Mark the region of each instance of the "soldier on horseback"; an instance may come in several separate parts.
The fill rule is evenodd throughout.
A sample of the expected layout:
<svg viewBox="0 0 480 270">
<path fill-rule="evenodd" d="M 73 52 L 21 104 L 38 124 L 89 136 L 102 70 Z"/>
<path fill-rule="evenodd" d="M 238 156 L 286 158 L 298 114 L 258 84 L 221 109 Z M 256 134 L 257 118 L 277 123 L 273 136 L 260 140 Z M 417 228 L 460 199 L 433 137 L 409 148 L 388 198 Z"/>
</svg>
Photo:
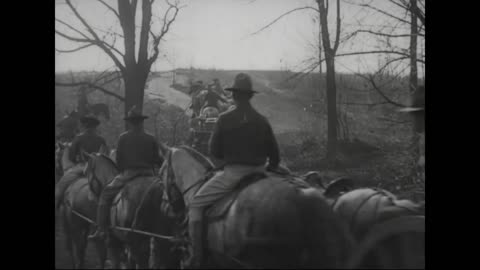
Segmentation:
<svg viewBox="0 0 480 270">
<path fill-rule="evenodd" d="M 105 139 L 96 133 L 96 129 L 100 122 L 94 115 L 87 115 L 80 118 L 81 127 L 85 130 L 73 139 L 68 158 L 74 165 L 63 177 L 57 184 L 55 194 L 55 209 L 57 209 L 62 198 L 63 194 L 67 187 L 83 174 L 85 166 L 86 158 L 83 153 L 84 152 L 88 153 L 88 154 L 101 151 L 103 146 L 105 151 L 107 148 Z"/>
<path fill-rule="evenodd" d="M 255 110 L 250 103 L 250 100 L 256 92 L 252 88 L 251 78 L 247 74 L 241 73 L 236 76 L 233 87 L 224 89 L 233 93 L 233 98 L 237 106 L 234 110 L 221 114 L 215 128 L 210 141 L 210 151 L 213 157 L 223 161 L 225 165 L 222 173 L 217 174 L 199 189 L 189 207 L 189 235 L 192 242 L 192 255 L 190 263 L 194 267 L 201 265 L 203 253 L 202 247 L 203 219 L 203 210 L 234 189 L 237 184 L 243 177 L 252 173 L 265 171 L 265 164 L 268 158 L 268 168 L 273 169 L 278 167 L 280 160 L 278 146 L 271 127 L 267 119 Z"/>
<path fill-rule="evenodd" d="M 143 121 L 149 117 L 142 115 L 134 106 L 129 112 L 127 117 L 123 119 L 127 121 L 128 131 L 120 135 L 116 149 L 116 162 L 121 174 L 116 177 L 110 184 L 105 187 L 101 194 L 97 211 L 97 220 L 98 226 L 97 230 L 93 235 L 89 236 L 90 239 L 95 240 L 103 239 L 106 232 L 110 208 L 112 202 L 118 192 L 130 181 L 139 176 L 154 176 L 154 165 L 162 166 L 163 161 L 158 152 L 159 146 L 154 137 L 143 130 Z"/>
<path fill-rule="evenodd" d="M 209 108 L 214 108 L 218 111 L 220 111 L 219 101 L 226 103 L 228 102 L 228 101 L 214 91 L 212 89 L 210 85 L 204 98 L 205 101 L 200 111 L 203 112 L 200 114 L 204 114 L 204 109 Z"/>
</svg>

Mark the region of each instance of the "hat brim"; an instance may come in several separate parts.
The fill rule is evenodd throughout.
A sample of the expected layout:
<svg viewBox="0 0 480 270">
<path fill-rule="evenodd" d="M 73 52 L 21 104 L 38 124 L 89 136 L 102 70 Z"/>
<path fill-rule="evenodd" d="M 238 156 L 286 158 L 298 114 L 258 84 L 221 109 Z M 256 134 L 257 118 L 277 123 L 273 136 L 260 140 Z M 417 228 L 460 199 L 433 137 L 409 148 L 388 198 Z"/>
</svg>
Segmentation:
<svg viewBox="0 0 480 270">
<path fill-rule="evenodd" d="M 228 91 L 232 91 L 230 92 L 236 91 L 248 93 L 258 93 L 258 91 L 245 89 L 235 88 L 233 88 L 229 87 L 231 88 L 226 88 L 223 90 Z"/>
<path fill-rule="evenodd" d="M 135 120 L 144 120 L 148 118 L 148 116 L 133 116 L 129 117 L 125 117 L 124 120 L 128 121 Z"/>
<path fill-rule="evenodd" d="M 413 112 L 424 111 L 424 108 L 416 107 L 408 107 L 400 109 L 399 108 L 398 112 L 407 113 Z"/>
</svg>

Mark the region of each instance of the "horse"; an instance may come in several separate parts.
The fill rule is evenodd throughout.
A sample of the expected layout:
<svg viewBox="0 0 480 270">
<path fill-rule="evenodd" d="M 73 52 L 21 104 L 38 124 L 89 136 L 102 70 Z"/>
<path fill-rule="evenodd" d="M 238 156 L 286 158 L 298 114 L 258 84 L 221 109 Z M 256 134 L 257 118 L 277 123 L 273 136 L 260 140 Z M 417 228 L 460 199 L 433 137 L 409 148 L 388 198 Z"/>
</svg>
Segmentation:
<svg viewBox="0 0 480 270">
<path fill-rule="evenodd" d="M 65 145 L 59 142 L 55 144 L 55 184 L 60 180 L 64 173 L 63 167 L 62 164 L 62 159 Z"/>
<path fill-rule="evenodd" d="M 228 196 L 206 210 L 206 241 L 205 248 L 208 252 L 205 261 L 209 267 L 235 268 L 342 268 L 353 247 L 353 240 L 345 226 L 328 206 L 321 193 L 300 179 L 281 176 L 271 173 L 262 176 L 239 191 L 233 193 L 236 197 Z M 161 144 L 162 153 L 166 158 L 162 179 L 165 184 L 165 196 L 169 204 L 169 209 L 181 218 L 185 213 L 185 209 L 205 178 L 205 174 L 212 169 L 212 163 L 205 157 L 191 148 L 184 146 L 171 148 Z"/>
<path fill-rule="evenodd" d="M 172 232 L 174 223 L 172 219 L 164 215 L 161 209 L 162 205 L 163 183 L 159 181 L 157 177 L 145 177 L 141 176 L 134 179 L 127 183 L 123 189 L 117 194 L 110 210 L 110 223 L 112 227 L 112 231 L 109 237 L 107 245 L 112 255 L 113 268 L 119 268 L 124 256 L 127 255 L 127 267 L 132 268 L 139 267 L 140 269 L 148 268 L 149 264 L 150 244 L 150 237 L 130 231 L 124 231 L 115 229 L 115 227 L 130 228 L 137 230 L 164 235 Z M 97 154 L 90 155 L 86 170 L 89 179 L 93 182 L 97 181 L 102 182 L 110 181 L 119 173 L 115 163 L 105 155 Z M 162 239 L 156 239 L 153 246 L 154 258 L 156 267 L 160 267 L 173 268 L 178 266 L 174 256 L 167 257 L 163 257 L 164 254 L 169 254 L 173 244 L 168 240 Z M 93 186 L 94 193 L 99 195 L 101 191 L 99 187 Z"/>
<path fill-rule="evenodd" d="M 88 243 L 87 238 L 89 232 L 96 213 L 97 206 L 97 202 L 91 191 L 90 184 L 91 184 L 85 176 L 81 176 L 65 190 L 61 204 L 60 212 L 63 223 L 63 227 L 66 238 L 66 248 L 72 259 L 72 264 L 74 268 L 79 269 L 84 268 L 85 251 Z M 58 148 L 62 150 L 61 161 L 61 165 L 65 172 L 74 165 L 68 158 L 70 144 L 65 144 Z M 100 268 L 104 268 L 106 259 L 106 250 L 103 243 L 96 243 L 97 252 Z"/>
<path fill-rule="evenodd" d="M 306 175 L 306 181 L 313 183 L 324 195 L 335 213 L 346 222 L 357 243 L 356 253 L 348 260 L 346 267 L 350 269 L 365 268 L 424 268 L 425 264 L 425 242 L 424 235 L 425 231 L 424 208 L 424 203 L 417 204 L 407 200 L 400 200 L 394 195 L 386 190 L 375 188 L 356 188 L 352 180 L 346 177 L 337 179 L 327 185 L 320 176 L 319 172 L 311 172 Z"/>
<path fill-rule="evenodd" d="M 425 268 L 425 228 L 424 205 L 415 203 L 408 200 L 400 200 L 394 195 L 386 190 L 375 188 L 360 188 L 345 193 L 336 198 L 332 206 L 334 212 L 347 222 L 351 231 L 359 244 L 358 248 L 359 252 L 352 257 L 346 265 L 350 268 L 417 268 Z"/>
</svg>

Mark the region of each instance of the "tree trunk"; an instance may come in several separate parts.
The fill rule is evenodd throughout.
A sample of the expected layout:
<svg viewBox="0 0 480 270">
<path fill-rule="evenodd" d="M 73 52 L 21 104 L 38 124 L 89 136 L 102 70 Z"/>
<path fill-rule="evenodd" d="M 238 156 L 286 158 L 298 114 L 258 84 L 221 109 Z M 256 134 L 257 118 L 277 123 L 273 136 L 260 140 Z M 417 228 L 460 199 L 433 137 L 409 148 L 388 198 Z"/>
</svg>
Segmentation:
<svg viewBox="0 0 480 270">
<path fill-rule="evenodd" d="M 127 75 L 125 79 L 125 106 L 124 115 L 126 116 L 134 105 L 140 112 L 143 112 L 144 90 L 146 84 L 146 80 L 148 76 L 148 71 L 144 72 L 144 69 L 138 67 L 138 65 L 135 65 L 135 70 L 127 70 Z"/>
<path fill-rule="evenodd" d="M 88 100 L 87 95 L 86 88 L 82 87 L 78 90 L 78 95 L 77 110 L 82 117 L 88 113 Z"/>
<path fill-rule="evenodd" d="M 417 38 L 418 32 L 417 17 L 414 12 L 411 12 L 411 28 L 410 51 L 410 68 L 411 66 L 410 73 L 410 93 L 412 93 L 417 90 L 418 83 L 417 60 Z M 415 10 L 417 7 L 417 1 L 415 0 L 411 0 L 412 10 Z"/>
<path fill-rule="evenodd" d="M 327 93 L 326 97 L 327 105 L 328 128 L 327 141 L 327 159 L 331 160 L 335 159 L 336 155 L 337 147 L 337 122 L 336 99 L 336 93 L 335 70 L 334 59 L 333 55 L 327 56 L 326 52 L 326 75 Z"/>
<path fill-rule="evenodd" d="M 411 13 L 411 26 L 410 49 L 410 63 L 409 94 L 411 95 L 417 90 L 418 84 L 417 61 L 417 36 L 418 32 L 417 19 L 415 12 L 411 12 L 417 8 L 417 0 L 410 0 L 410 4 L 412 5 L 410 15 Z M 416 133 L 415 126 L 413 129 L 412 143 L 414 147 L 416 158 L 418 157 L 420 151 L 419 146 L 419 142 L 418 137 Z"/>
<path fill-rule="evenodd" d="M 327 134 L 327 160 L 333 160 L 336 158 L 337 144 L 337 123 L 336 100 L 335 64 L 334 64 L 339 34 L 339 25 L 337 22 L 337 39 L 333 48 L 331 47 L 329 34 L 328 30 L 327 9 L 325 6 L 325 0 L 317 0 L 317 2 L 319 9 L 321 33 L 323 45 L 324 57 L 326 64 L 326 88 L 327 118 L 328 131 Z M 338 1 L 336 5 L 340 5 Z"/>
</svg>

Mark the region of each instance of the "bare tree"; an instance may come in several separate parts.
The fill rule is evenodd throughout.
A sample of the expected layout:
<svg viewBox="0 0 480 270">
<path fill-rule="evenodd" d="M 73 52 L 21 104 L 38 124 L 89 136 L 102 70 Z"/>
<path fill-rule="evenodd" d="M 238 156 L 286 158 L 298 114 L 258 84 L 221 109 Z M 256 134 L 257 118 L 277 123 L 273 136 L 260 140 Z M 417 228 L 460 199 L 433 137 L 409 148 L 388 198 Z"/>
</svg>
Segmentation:
<svg viewBox="0 0 480 270">
<path fill-rule="evenodd" d="M 324 54 L 326 65 L 326 91 L 328 127 L 327 140 L 327 159 L 335 159 L 337 150 L 337 111 L 336 104 L 337 106 L 336 98 L 337 92 L 335 74 L 335 56 L 339 46 L 340 38 L 341 19 L 340 18 L 340 0 L 337 0 L 336 34 L 336 37 L 332 48 L 330 41 L 330 34 L 328 30 L 328 25 L 327 14 L 328 10 L 326 4 L 326 0 L 317 0 L 320 17 L 320 24 L 323 47 Z"/>
<path fill-rule="evenodd" d="M 172 3 L 168 0 L 164 0 L 167 6 L 164 12 L 160 29 L 156 34 L 152 28 L 152 12 L 154 0 L 142 0 L 140 4 L 135 0 L 117 0 L 117 8 L 103 0 L 96 1 L 109 10 L 118 21 L 122 30 L 122 34 L 111 31 L 103 31 L 93 27 L 69 0 L 64 1 L 84 29 L 83 31 L 59 18 L 55 18 L 57 25 L 55 31 L 56 35 L 81 45 L 77 48 L 69 50 L 56 49 L 56 51 L 64 53 L 72 53 L 93 46 L 102 50 L 114 63 L 124 82 L 125 93 L 124 97 L 120 96 L 90 82 L 77 82 L 76 85 L 86 85 L 113 96 L 125 102 L 125 115 L 131 107 L 136 106 L 141 110 L 143 109 L 144 90 L 146 82 L 152 66 L 159 54 L 159 44 L 164 39 L 181 8 L 178 2 Z M 137 6 L 140 5 L 142 17 L 140 27 L 136 26 Z M 117 38 L 123 39 L 123 50 L 116 48 Z M 63 83 L 64 86 L 72 86 L 72 84 Z M 137 35 L 139 43 L 136 47 Z M 98 32 L 104 32 L 102 37 Z M 55 83 L 61 86 L 62 83 Z"/>
<path fill-rule="evenodd" d="M 320 70 L 320 76 L 322 76 L 321 62 L 326 61 L 326 97 L 328 130 L 327 135 L 327 159 L 335 159 L 337 147 L 337 125 L 338 121 L 337 116 L 336 92 L 335 71 L 335 58 L 340 42 L 341 19 L 340 18 L 340 0 L 336 0 L 336 36 L 333 45 L 330 42 L 330 34 L 328 28 L 328 22 L 327 18 L 328 10 L 328 0 L 316 0 L 318 8 L 310 6 L 301 7 L 293 9 L 282 14 L 268 24 L 252 34 L 255 35 L 269 27 L 282 18 L 294 12 L 304 10 L 315 10 L 319 15 L 319 40 L 318 44 L 319 56 L 316 62 L 315 58 L 311 58 L 306 61 L 314 60 L 313 63 L 308 64 L 306 68 L 295 74 L 289 79 L 297 77 L 302 77 L 310 73 L 318 67 Z M 324 57 L 322 59 L 322 52 L 324 53 Z"/>
</svg>

